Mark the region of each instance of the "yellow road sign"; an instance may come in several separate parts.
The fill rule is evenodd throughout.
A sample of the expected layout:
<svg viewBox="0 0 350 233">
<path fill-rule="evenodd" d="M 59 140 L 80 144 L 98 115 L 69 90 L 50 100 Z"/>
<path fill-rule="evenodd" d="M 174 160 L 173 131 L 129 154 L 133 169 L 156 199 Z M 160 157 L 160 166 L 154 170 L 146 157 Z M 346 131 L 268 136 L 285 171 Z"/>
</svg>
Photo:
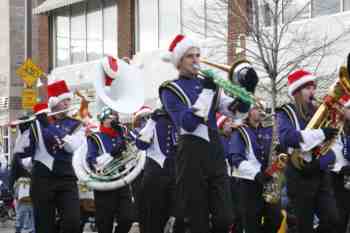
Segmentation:
<svg viewBox="0 0 350 233">
<path fill-rule="evenodd" d="M 22 108 L 25 109 L 32 109 L 32 107 L 36 104 L 37 94 L 35 90 L 30 88 L 24 88 L 22 94 Z"/>
<path fill-rule="evenodd" d="M 35 83 L 38 78 L 44 74 L 42 73 L 44 73 L 42 69 L 34 63 L 33 63 L 31 59 L 27 59 L 16 71 L 16 74 L 23 79 L 26 84 L 28 87 L 32 87 Z"/>
</svg>

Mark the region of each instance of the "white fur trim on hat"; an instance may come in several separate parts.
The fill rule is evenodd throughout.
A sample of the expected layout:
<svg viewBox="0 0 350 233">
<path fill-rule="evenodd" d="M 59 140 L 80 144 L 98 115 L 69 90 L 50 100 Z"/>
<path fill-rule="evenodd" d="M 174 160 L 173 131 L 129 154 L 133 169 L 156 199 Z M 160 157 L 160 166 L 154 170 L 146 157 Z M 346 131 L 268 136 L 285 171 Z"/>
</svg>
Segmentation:
<svg viewBox="0 0 350 233">
<path fill-rule="evenodd" d="M 58 96 L 57 97 L 53 96 L 49 98 L 48 102 L 48 106 L 51 111 L 59 102 L 65 99 L 73 99 L 73 94 L 70 92 L 67 93 L 65 93 Z"/>
<path fill-rule="evenodd" d="M 117 77 L 118 73 L 118 68 L 117 71 L 114 71 L 111 67 L 109 63 L 109 57 L 107 56 L 105 57 L 101 60 L 101 61 L 103 68 L 108 77 L 113 78 L 111 79 L 115 79 Z M 113 58 L 117 61 L 119 60 L 114 57 Z"/>
<path fill-rule="evenodd" d="M 135 114 L 135 117 L 142 117 L 148 114 L 152 113 L 152 112 L 151 108 L 146 107 L 144 108 L 143 108 Z"/>
<path fill-rule="evenodd" d="M 315 81 L 316 79 L 317 78 L 313 75 L 307 75 L 303 77 L 298 80 L 293 82 L 293 83 L 288 86 L 288 94 L 291 96 L 293 96 L 293 92 L 303 85 L 309 82 Z"/>
<path fill-rule="evenodd" d="M 217 120 L 217 127 L 220 128 L 221 128 L 223 124 L 228 118 L 227 116 L 223 115 L 221 115 Z"/>
<path fill-rule="evenodd" d="M 195 43 L 194 41 L 187 37 L 186 37 L 178 43 L 175 47 L 173 51 L 173 63 L 176 67 L 177 66 L 179 62 L 184 55 L 189 49 L 195 47 L 200 49 L 199 44 Z"/>
</svg>

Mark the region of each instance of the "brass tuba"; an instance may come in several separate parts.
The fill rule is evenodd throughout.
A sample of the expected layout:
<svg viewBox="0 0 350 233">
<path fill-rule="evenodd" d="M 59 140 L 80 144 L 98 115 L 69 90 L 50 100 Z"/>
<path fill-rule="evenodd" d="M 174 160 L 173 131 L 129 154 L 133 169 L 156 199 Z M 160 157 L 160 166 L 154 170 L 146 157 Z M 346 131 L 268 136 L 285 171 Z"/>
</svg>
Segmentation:
<svg viewBox="0 0 350 233">
<path fill-rule="evenodd" d="M 305 129 L 316 129 L 326 127 L 331 127 L 339 129 L 339 133 L 342 129 L 344 124 L 343 114 L 341 110 L 339 109 L 338 104 L 339 99 L 344 95 L 350 95 L 350 90 L 349 67 L 344 66 L 341 66 L 339 72 L 339 77 L 330 88 L 321 105 L 320 105 L 308 124 Z M 313 150 L 313 155 L 318 157 L 326 154 L 331 148 L 334 143 L 335 139 L 325 142 L 317 148 Z M 290 158 L 293 165 L 298 169 L 303 169 L 304 165 L 304 160 L 300 151 L 301 150 L 294 150 Z M 350 57 L 348 57 L 348 66 L 349 64 Z"/>
</svg>

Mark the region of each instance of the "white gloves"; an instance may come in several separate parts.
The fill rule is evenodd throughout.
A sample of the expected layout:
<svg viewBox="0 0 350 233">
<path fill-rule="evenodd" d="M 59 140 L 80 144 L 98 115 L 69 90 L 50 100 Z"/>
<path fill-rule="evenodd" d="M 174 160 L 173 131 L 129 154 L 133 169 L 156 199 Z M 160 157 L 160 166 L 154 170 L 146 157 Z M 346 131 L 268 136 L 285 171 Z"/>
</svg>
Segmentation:
<svg viewBox="0 0 350 233">
<path fill-rule="evenodd" d="M 101 155 L 96 158 L 96 162 L 98 163 L 95 164 L 95 168 L 97 172 L 101 172 L 106 165 L 111 162 L 114 158 L 108 153 L 105 153 Z"/>
<path fill-rule="evenodd" d="M 174 231 L 174 227 L 176 219 L 174 216 L 170 216 L 164 228 L 164 233 L 173 233 Z"/>
<path fill-rule="evenodd" d="M 142 141 L 147 143 L 151 143 L 152 139 L 154 135 L 154 131 L 156 123 L 154 120 L 150 119 L 149 119 L 144 127 L 140 132 L 140 135 L 138 139 Z"/>
<path fill-rule="evenodd" d="M 140 233 L 139 223 L 135 222 L 134 222 L 131 227 L 128 233 Z"/>
</svg>

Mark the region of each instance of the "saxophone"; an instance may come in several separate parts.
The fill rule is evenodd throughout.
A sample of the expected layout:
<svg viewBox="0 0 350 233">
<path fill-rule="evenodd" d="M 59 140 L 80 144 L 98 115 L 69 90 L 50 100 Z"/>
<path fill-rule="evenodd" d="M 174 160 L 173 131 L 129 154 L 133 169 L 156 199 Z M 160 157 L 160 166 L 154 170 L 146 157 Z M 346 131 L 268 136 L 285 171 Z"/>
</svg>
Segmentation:
<svg viewBox="0 0 350 233">
<path fill-rule="evenodd" d="M 279 143 L 276 124 L 274 124 L 273 127 L 272 140 L 272 144 L 271 146 L 272 150 L 269 157 L 267 170 L 266 168 L 265 172 L 272 177 L 272 181 L 264 185 L 263 192 L 263 196 L 266 202 L 272 204 L 276 204 L 280 201 L 281 197 L 281 193 L 284 182 L 284 168 L 286 167 L 288 159 L 288 153 L 277 153 L 277 147 Z"/>
<path fill-rule="evenodd" d="M 349 72 L 348 67 L 344 66 L 340 66 L 339 77 L 330 88 L 327 94 L 324 98 L 321 105 L 320 105 L 308 124 L 305 129 L 316 129 L 326 127 L 331 127 L 339 129 L 340 133 L 344 124 L 344 120 L 343 113 L 339 107 L 339 103 L 338 102 L 341 97 L 346 94 L 349 95 L 350 93 L 350 83 Z M 312 152 L 313 156 L 318 157 L 325 155 L 331 148 L 335 141 L 335 139 L 325 142 L 316 148 Z M 304 160 L 302 154 L 300 150 L 294 150 L 290 157 L 291 161 L 295 168 L 302 170 L 304 167 Z M 350 55 L 348 58 L 348 66 L 350 62 Z"/>
</svg>

